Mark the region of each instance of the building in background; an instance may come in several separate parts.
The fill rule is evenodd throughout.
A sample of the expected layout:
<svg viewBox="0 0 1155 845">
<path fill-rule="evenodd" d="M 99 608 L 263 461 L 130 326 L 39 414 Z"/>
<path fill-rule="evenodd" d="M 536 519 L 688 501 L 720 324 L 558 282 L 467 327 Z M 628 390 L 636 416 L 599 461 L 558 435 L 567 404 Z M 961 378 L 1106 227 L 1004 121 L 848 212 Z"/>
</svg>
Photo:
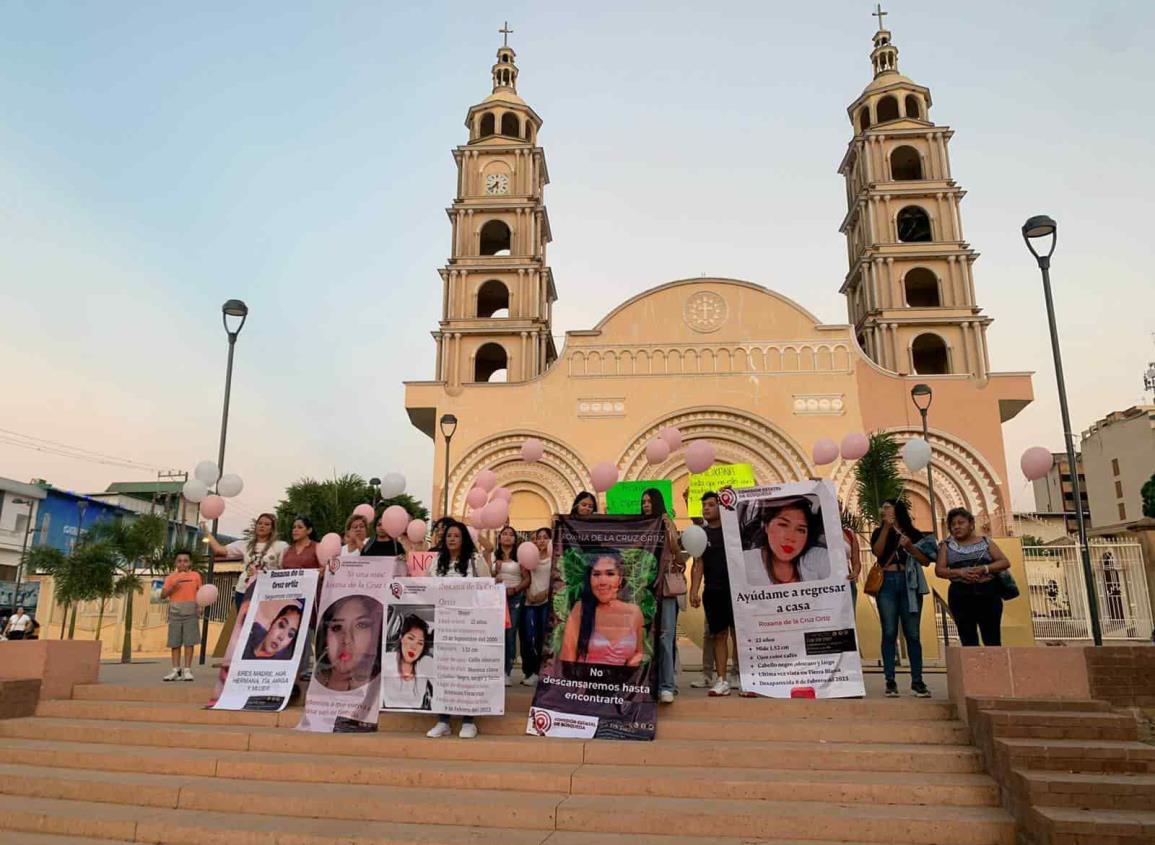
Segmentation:
<svg viewBox="0 0 1155 845">
<path fill-rule="evenodd" d="M 34 529 L 40 505 L 47 495 L 44 489 L 38 486 L 0 477 L 0 581 L 14 581 L 22 550 L 33 545 L 35 538 Z"/>
<path fill-rule="evenodd" d="M 1065 534 L 1074 534 L 1077 530 L 1073 480 L 1066 452 L 1052 453 L 1055 462 L 1046 477 L 1033 481 L 1033 487 L 1036 507 L 1034 515 L 1045 519 L 1049 523 L 1061 523 Z M 1085 519 L 1091 519 L 1082 456 L 1077 453 L 1076 461 L 1080 484 L 1082 509 Z"/>
<path fill-rule="evenodd" d="M 109 485 L 104 492 L 88 494 L 89 498 L 100 500 L 138 514 L 151 514 L 163 516 L 169 523 L 168 546 L 173 547 L 181 546 L 191 548 L 195 545 L 200 514 L 199 505 L 188 501 L 182 495 L 183 481 L 171 481 L 160 480 L 144 482 L 116 482 Z"/>
<path fill-rule="evenodd" d="M 1155 405 L 1142 405 L 1111 413 L 1082 433 L 1081 442 L 1087 494 L 1093 527 L 1097 533 L 1114 529 L 1121 530 L 1143 520 L 1141 488 L 1155 473 Z"/>
</svg>

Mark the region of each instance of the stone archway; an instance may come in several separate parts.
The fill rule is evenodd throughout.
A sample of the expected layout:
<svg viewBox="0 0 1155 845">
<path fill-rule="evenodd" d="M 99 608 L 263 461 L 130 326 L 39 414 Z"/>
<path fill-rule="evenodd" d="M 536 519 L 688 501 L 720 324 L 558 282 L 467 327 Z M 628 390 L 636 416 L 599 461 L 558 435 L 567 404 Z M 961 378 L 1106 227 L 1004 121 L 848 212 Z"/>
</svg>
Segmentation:
<svg viewBox="0 0 1155 845">
<path fill-rule="evenodd" d="M 515 504 L 522 501 L 533 505 L 528 511 L 531 520 L 536 518 L 543 505 L 551 514 L 568 512 L 574 496 L 586 485 L 587 470 L 575 450 L 563 442 L 536 432 L 515 430 L 500 433 L 473 447 L 453 466 L 449 479 L 449 493 L 450 513 L 460 517 L 466 512 L 465 498 L 481 470 L 490 469 L 497 474 L 498 484 L 513 492 Z M 533 463 L 522 462 L 520 451 L 524 441 L 533 436 L 544 443 L 544 455 L 540 461 Z"/>
</svg>

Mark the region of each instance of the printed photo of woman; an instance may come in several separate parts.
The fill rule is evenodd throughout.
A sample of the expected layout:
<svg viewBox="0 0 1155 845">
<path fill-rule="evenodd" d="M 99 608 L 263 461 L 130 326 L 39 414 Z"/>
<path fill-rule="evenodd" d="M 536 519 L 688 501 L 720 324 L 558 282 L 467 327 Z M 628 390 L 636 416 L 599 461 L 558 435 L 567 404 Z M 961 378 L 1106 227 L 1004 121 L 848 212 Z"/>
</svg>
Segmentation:
<svg viewBox="0 0 1155 845">
<path fill-rule="evenodd" d="M 342 598 L 330 605 L 321 618 L 316 637 L 316 662 L 315 679 L 330 690 L 345 691 L 357 689 L 371 682 L 380 674 L 383 610 L 380 602 L 368 595 L 353 595 Z"/>
<path fill-rule="evenodd" d="M 279 601 L 263 602 L 256 608 L 256 614 L 243 655 L 243 659 L 268 660 L 290 660 L 293 656 L 304 610 L 304 599 L 287 603 Z M 273 610 L 273 606 L 281 606 L 275 612 L 271 621 L 263 622 Z"/>
<path fill-rule="evenodd" d="M 625 579 L 625 570 L 620 556 L 612 551 L 588 556 L 592 562 L 586 569 L 581 598 L 575 603 L 568 616 L 560 655 L 563 662 L 578 662 L 607 665 L 636 667 L 643 663 L 645 638 L 643 614 L 639 606 L 620 599 Z"/>
<path fill-rule="evenodd" d="M 828 579 L 830 574 L 830 561 L 822 526 L 822 513 L 805 498 L 795 498 L 782 501 L 771 501 L 747 514 L 743 526 L 743 552 L 747 583 L 751 586 L 766 586 Z"/>
<path fill-rule="evenodd" d="M 382 673 L 383 699 L 385 707 L 410 710 L 431 710 L 433 687 L 432 679 L 435 675 L 434 659 L 431 653 L 433 646 L 433 635 L 429 623 L 417 613 L 408 613 L 402 620 L 397 642 L 388 644 Z M 422 608 L 432 615 L 433 606 Z"/>
</svg>

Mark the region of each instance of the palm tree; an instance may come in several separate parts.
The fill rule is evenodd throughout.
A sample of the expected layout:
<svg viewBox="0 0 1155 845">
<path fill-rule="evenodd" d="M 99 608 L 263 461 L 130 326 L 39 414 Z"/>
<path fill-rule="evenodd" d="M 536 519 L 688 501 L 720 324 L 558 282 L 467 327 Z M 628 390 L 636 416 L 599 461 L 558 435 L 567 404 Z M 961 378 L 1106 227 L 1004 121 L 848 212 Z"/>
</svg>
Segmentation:
<svg viewBox="0 0 1155 845">
<path fill-rule="evenodd" d="M 33 572 L 43 572 L 53 576 L 55 600 L 64 606 L 60 637 L 64 638 L 67 623 L 69 640 L 74 637 L 78 603 L 99 598 L 103 599 L 112 594 L 114 582 L 115 556 L 112 549 L 105 543 L 91 542 L 87 537 L 84 542 L 78 544 L 67 554 L 57 548 L 42 546 L 28 550 L 24 564 Z"/>
<path fill-rule="evenodd" d="M 881 520 L 881 510 L 883 502 L 889 499 L 906 500 L 903 480 L 899 471 L 900 447 L 891 433 L 876 432 L 870 435 L 868 452 L 856 463 L 854 468 L 859 511 L 862 520 L 871 525 L 877 525 Z"/>
</svg>

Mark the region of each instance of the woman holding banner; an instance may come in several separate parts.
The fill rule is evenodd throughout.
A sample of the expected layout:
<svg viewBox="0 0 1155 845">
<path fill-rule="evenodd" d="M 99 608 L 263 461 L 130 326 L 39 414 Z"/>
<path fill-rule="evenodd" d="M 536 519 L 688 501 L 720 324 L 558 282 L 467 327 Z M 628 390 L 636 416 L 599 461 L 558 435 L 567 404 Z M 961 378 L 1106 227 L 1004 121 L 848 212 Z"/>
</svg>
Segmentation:
<svg viewBox="0 0 1155 845">
<path fill-rule="evenodd" d="M 281 557 L 289 545 L 283 541 L 276 539 L 276 516 L 271 513 L 261 513 L 251 526 L 249 539 L 234 541 L 225 546 L 209 533 L 206 522 L 201 524 L 204 536 L 215 558 L 219 560 L 243 560 L 243 568 L 234 587 L 234 606 L 240 608 L 247 586 L 259 571 L 280 569 Z M 243 616 L 238 620 L 243 623 Z"/>
<path fill-rule="evenodd" d="M 294 520 L 291 529 L 291 542 L 289 546 L 283 553 L 281 561 L 282 569 L 317 569 L 321 567 L 317 554 L 317 544 L 314 537 L 315 530 L 313 524 L 309 518 L 303 515 L 297 515 Z"/>
<path fill-rule="evenodd" d="M 353 514 L 346 520 L 344 532 L 344 544 L 340 553 L 345 556 L 358 556 L 362 554 L 362 550 L 366 543 L 369 531 L 368 522 L 365 517 L 359 514 Z"/>
<path fill-rule="evenodd" d="M 662 494 L 657 488 L 649 488 L 642 493 L 640 504 L 641 513 L 647 517 L 662 517 L 665 534 L 666 553 L 662 555 L 662 564 L 656 586 L 656 591 L 661 607 L 658 655 L 659 700 L 663 703 L 672 703 L 676 694 L 677 651 L 676 644 L 676 628 L 679 609 L 679 597 L 686 594 L 685 574 L 685 556 L 679 547 L 677 529 L 669 514 Z M 677 582 L 679 574 L 681 584 L 680 593 L 670 581 Z"/>
<path fill-rule="evenodd" d="M 429 573 L 430 577 L 451 578 L 469 578 L 490 577 L 490 572 L 477 552 L 471 535 L 465 525 L 455 520 L 450 520 L 446 525 L 436 564 L 431 569 Z M 440 714 L 436 725 L 427 732 L 426 737 L 435 738 L 447 736 L 452 733 L 449 714 Z M 463 721 L 459 734 L 460 738 L 475 738 L 478 732 L 473 716 L 463 716 Z"/>
<path fill-rule="evenodd" d="M 597 513 L 598 509 L 598 505 L 596 496 L 588 491 L 582 490 L 576 496 L 571 506 L 570 515 L 584 517 Z"/>
<path fill-rule="evenodd" d="M 591 566 L 587 567 L 581 597 L 569 613 L 562 646 L 561 661 L 632 667 L 640 665 L 644 658 L 644 617 L 638 605 L 622 601 L 620 597 L 625 577 L 624 568 L 620 557 L 614 553 L 597 554 Z"/>
<path fill-rule="evenodd" d="M 507 524 L 499 531 L 494 558 L 493 572 L 497 582 L 506 585 L 506 594 L 507 612 L 510 626 L 505 629 L 505 658 L 504 669 L 506 686 L 512 686 L 512 669 L 516 654 L 516 639 L 520 624 L 521 614 L 525 599 L 525 593 L 530 584 L 530 574 L 528 570 L 523 569 L 517 559 L 516 549 L 518 540 L 516 530 Z M 523 654 L 523 665 L 526 658 Z"/>
</svg>

